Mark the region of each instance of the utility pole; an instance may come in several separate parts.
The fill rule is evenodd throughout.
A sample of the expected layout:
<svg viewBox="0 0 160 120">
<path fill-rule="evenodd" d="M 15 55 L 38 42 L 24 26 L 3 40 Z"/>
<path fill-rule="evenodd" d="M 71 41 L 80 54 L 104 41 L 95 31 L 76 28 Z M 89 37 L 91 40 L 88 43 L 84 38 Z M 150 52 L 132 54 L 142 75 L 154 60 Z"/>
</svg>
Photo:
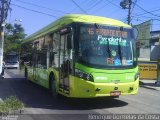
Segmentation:
<svg viewBox="0 0 160 120">
<path fill-rule="evenodd" d="M 132 2 L 133 1 L 129 0 L 129 4 L 128 15 L 128 23 L 130 26 L 131 22 L 131 6 Z"/>
<path fill-rule="evenodd" d="M 7 13 L 9 8 L 10 2 L 12 0 L 1 0 L 1 4 L 0 8 L 1 6 L 0 11 L 0 76 L 2 72 L 3 58 L 3 51 L 4 37 L 5 23 L 5 21 L 7 17 Z"/>
<path fill-rule="evenodd" d="M 120 6 L 124 9 L 128 9 L 128 16 L 127 20 L 129 25 L 131 24 L 131 10 L 132 0 L 124 0 L 120 2 Z"/>
</svg>

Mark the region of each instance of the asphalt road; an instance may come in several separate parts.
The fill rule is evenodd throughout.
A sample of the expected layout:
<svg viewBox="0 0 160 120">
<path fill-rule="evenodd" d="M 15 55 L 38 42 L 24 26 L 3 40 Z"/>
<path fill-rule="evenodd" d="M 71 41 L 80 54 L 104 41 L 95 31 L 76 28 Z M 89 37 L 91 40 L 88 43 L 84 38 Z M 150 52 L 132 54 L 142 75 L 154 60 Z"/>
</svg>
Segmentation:
<svg viewBox="0 0 160 120">
<path fill-rule="evenodd" d="M 14 95 L 18 97 L 21 101 L 23 101 L 26 107 L 25 107 L 23 115 L 19 116 L 18 120 L 60 120 L 64 119 L 66 120 L 70 119 L 71 120 L 92 119 L 94 118 L 90 115 L 96 114 L 94 115 L 105 114 L 109 115 L 112 114 L 156 114 L 160 113 L 160 91 L 158 91 L 140 87 L 137 95 L 121 96 L 120 98 L 114 99 L 107 98 L 81 99 L 71 99 L 63 97 L 57 98 L 53 97 L 48 90 L 44 88 L 33 83 L 27 82 L 23 76 L 24 75 L 17 70 L 13 69 L 8 69 L 10 70 L 5 70 L 5 79 L 1 80 L 0 83 L 0 98 L 3 99 L 12 95 Z"/>
</svg>

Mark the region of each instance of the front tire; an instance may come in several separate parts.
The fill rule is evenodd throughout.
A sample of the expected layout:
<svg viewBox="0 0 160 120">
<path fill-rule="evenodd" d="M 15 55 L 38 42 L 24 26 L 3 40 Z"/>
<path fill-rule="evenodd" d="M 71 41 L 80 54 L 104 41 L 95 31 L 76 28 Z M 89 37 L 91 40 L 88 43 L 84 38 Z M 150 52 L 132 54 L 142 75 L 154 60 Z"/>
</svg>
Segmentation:
<svg viewBox="0 0 160 120">
<path fill-rule="evenodd" d="M 51 74 L 50 77 L 50 92 L 51 92 L 53 96 L 57 96 L 58 94 L 56 88 L 56 82 L 55 78 L 53 74 Z"/>
</svg>

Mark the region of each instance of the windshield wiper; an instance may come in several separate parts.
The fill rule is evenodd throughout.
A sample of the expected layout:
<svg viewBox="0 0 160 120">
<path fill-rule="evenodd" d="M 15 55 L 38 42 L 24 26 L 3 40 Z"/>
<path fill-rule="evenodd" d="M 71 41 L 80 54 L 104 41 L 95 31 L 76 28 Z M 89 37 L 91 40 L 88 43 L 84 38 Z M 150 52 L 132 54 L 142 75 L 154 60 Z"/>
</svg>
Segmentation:
<svg viewBox="0 0 160 120">
<path fill-rule="evenodd" d="M 118 52 L 120 59 L 122 65 L 122 58 L 121 47 L 118 39 Z"/>
<path fill-rule="evenodd" d="M 109 42 L 108 38 L 107 41 L 107 49 L 106 49 L 109 55 L 109 58 L 111 58 L 111 52 Z M 100 29 L 101 28 L 99 24 L 95 23 L 95 25 L 96 29 Z"/>
<path fill-rule="evenodd" d="M 122 65 L 122 57 L 121 48 L 119 40 L 118 41 L 118 52 L 120 59 Z M 122 36 L 122 32 L 124 29 L 122 25 L 120 28 L 121 34 L 121 38 Z"/>
<path fill-rule="evenodd" d="M 111 52 L 109 42 L 107 39 L 107 51 L 109 55 L 109 58 L 111 58 Z"/>
</svg>

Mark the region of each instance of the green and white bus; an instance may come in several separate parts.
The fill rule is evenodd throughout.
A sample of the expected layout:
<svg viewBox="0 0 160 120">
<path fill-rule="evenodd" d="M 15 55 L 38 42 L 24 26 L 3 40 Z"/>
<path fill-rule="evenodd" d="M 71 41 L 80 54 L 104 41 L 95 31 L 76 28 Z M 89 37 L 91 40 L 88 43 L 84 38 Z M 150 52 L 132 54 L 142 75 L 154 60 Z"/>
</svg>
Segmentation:
<svg viewBox="0 0 160 120">
<path fill-rule="evenodd" d="M 25 75 L 27 79 L 46 88 L 50 89 L 55 96 L 57 93 L 68 97 L 81 98 L 87 98 L 98 97 L 111 96 L 118 97 L 121 95 L 126 95 L 135 94 L 138 92 L 139 82 L 139 74 L 136 55 L 136 40 L 134 30 L 132 27 L 120 21 L 108 18 L 96 16 L 76 14 L 70 14 L 64 16 L 33 34 L 24 40 L 22 45 L 21 56 L 21 61 L 24 65 L 25 69 Z"/>
</svg>

